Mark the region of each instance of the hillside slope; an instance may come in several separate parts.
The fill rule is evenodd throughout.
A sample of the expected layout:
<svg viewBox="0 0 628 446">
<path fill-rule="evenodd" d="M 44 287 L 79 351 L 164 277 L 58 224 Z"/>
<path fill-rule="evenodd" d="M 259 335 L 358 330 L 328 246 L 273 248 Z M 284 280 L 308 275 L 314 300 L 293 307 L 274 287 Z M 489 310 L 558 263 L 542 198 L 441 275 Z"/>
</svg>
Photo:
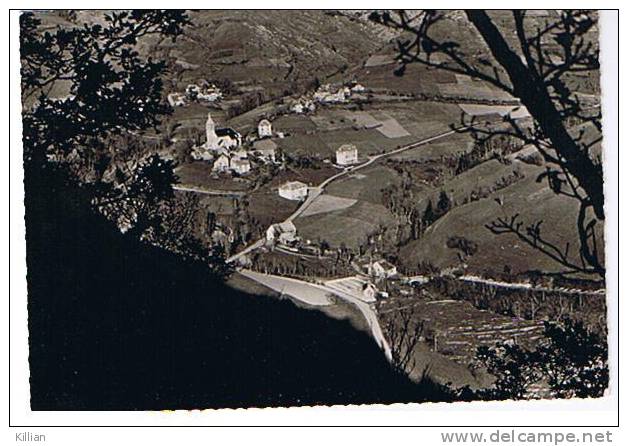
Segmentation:
<svg viewBox="0 0 628 446">
<path fill-rule="evenodd" d="M 77 191 L 58 186 L 58 181 L 39 174 L 37 184 L 27 184 L 26 206 L 31 406 L 33 410 L 141 410 L 395 402 L 440 398 L 394 373 L 373 340 L 344 321 L 333 320 L 321 313 L 301 310 L 288 301 L 277 301 L 236 291 L 210 275 L 202 264 L 184 261 L 173 255 L 131 239 L 87 210 Z"/>
<path fill-rule="evenodd" d="M 264 10 L 242 11 L 195 11 L 190 13 L 193 24 L 174 47 L 165 41 L 159 43 L 157 47 L 178 63 L 190 67 L 184 78 L 228 79 L 233 82 L 260 86 L 277 90 L 292 83 L 307 84 L 317 77 L 322 80 L 327 76 L 356 63 L 381 46 L 386 41 L 376 33 L 372 26 L 340 16 L 331 16 L 320 10 Z"/>
<path fill-rule="evenodd" d="M 478 244 L 477 253 L 464 260 L 470 273 L 488 274 L 501 273 L 507 268 L 513 273 L 524 273 L 532 271 L 541 271 L 547 273 L 557 273 L 565 270 L 561 265 L 519 240 L 513 235 L 494 235 L 485 226 L 500 217 L 510 217 L 518 213 L 525 226 L 542 220 L 542 236 L 562 248 L 568 243 L 572 244 L 570 252 L 572 261 L 577 262 L 578 258 L 576 225 L 578 212 L 578 202 L 565 196 L 559 196 L 551 191 L 546 181 L 537 181 L 537 176 L 543 172 L 543 167 L 523 165 L 518 161 L 514 162 L 522 167 L 525 177 L 504 189 L 494 192 L 487 197 L 455 208 L 431 225 L 420 239 L 409 243 L 401 249 L 400 259 L 406 266 L 415 266 L 420 262 L 428 262 L 440 268 L 457 267 L 463 265 L 458 256 L 458 251 L 447 247 L 447 241 L 454 236 L 465 238 Z M 599 233 L 598 244 L 603 259 L 603 234 Z M 469 189 L 473 189 L 474 183 L 469 183 Z M 481 165 L 472 170 L 477 170 Z"/>
</svg>

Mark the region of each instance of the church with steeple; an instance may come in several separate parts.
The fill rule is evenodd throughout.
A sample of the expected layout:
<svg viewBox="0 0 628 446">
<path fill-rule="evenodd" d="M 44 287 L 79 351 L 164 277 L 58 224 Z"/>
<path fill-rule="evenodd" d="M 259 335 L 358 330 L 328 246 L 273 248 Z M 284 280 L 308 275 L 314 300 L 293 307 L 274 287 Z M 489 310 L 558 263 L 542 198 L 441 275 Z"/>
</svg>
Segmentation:
<svg viewBox="0 0 628 446">
<path fill-rule="evenodd" d="M 198 159 L 206 160 L 210 160 L 221 154 L 225 154 L 239 147 L 242 143 L 242 137 L 240 133 L 231 128 L 217 128 L 209 112 L 205 126 L 206 140 L 204 144 L 194 150 L 193 156 Z"/>
</svg>

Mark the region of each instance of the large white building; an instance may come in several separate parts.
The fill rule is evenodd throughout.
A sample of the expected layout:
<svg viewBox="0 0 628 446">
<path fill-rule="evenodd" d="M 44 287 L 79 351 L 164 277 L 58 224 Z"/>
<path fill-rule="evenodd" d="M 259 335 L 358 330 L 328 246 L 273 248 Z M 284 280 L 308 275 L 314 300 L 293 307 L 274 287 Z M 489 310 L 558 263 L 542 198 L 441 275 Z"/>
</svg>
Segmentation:
<svg viewBox="0 0 628 446">
<path fill-rule="evenodd" d="M 358 162 L 358 152 L 356 146 L 352 144 L 345 144 L 336 149 L 336 163 L 340 165 L 349 165 L 354 164 Z"/>
<path fill-rule="evenodd" d="M 266 119 L 262 119 L 258 124 L 258 136 L 259 138 L 270 137 L 272 136 L 272 124 Z"/>
<path fill-rule="evenodd" d="M 278 192 L 280 196 L 289 200 L 303 200 L 307 197 L 308 193 L 308 188 L 306 184 L 298 181 L 291 181 L 279 186 Z"/>
</svg>

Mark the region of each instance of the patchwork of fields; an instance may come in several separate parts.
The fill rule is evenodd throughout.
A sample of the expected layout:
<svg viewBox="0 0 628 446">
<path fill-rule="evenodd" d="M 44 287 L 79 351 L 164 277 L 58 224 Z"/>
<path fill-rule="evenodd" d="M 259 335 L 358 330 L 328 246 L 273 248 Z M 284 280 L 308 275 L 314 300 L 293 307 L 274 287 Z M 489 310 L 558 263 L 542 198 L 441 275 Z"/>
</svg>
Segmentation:
<svg viewBox="0 0 628 446">
<path fill-rule="evenodd" d="M 459 253 L 445 245 L 452 236 L 465 237 L 478 244 L 477 254 L 463 260 L 468 270 L 480 273 L 488 269 L 488 265 L 505 265 L 514 272 L 534 270 L 557 271 L 554 263 L 510 236 L 496 237 L 484 227 L 496 217 L 520 213 L 529 223 L 542 218 L 551 240 L 560 245 L 575 239 L 573 224 L 577 210 L 572 202 L 553 194 L 544 183 L 535 181 L 544 168 L 522 162 L 510 156 L 511 164 L 488 160 L 458 175 L 438 168 L 446 159 L 468 153 L 475 144 L 470 134 L 461 133 L 391 156 L 389 162 L 380 162 L 333 182 L 295 222 L 300 236 L 312 240 L 325 240 L 335 247 L 343 243 L 355 249 L 381 226 L 397 224 L 396 219 L 384 205 L 382 191 L 392 185 L 400 185 L 410 174 L 414 204 L 421 210 L 430 199 L 435 204 L 441 192 L 446 192 L 454 208 L 430 227 L 424 236 L 399 247 L 399 261 L 408 268 L 425 261 L 442 268 L 462 265 Z M 343 144 L 355 144 L 360 162 L 460 125 L 466 117 L 498 119 L 507 115 L 518 119 L 530 116 L 525 108 L 510 104 L 515 101 L 512 96 L 476 79 L 412 64 L 407 66 L 402 76 L 396 75 L 395 48 L 388 47 L 370 55 L 344 73 L 329 77 L 330 83 L 356 79 L 368 89 L 361 104 L 319 105 L 314 113 L 279 115 L 272 118 L 273 130 L 283 136 L 273 138 L 280 150 L 293 157 L 307 157 L 327 161 L 315 169 L 286 169 L 249 196 L 249 213 L 264 224 L 281 220 L 295 209 L 296 205 L 276 196 L 276 187 L 285 181 L 300 180 L 312 186 L 339 172 L 329 164 L 335 160 L 335 150 Z M 215 119 L 243 133 L 255 132 L 256 124 L 263 116 L 273 116 L 276 103 L 268 102 L 227 121 L 218 111 Z M 201 130 L 207 109 L 194 106 L 175 110 L 175 120 L 179 125 L 177 133 L 196 128 Z M 256 57 L 245 61 L 249 70 L 259 70 L 266 78 L 273 69 L 280 72 L 288 67 L 282 58 Z M 198 165 L 180 167 L 178 171 L 183 181 L 214 186 L 218 182 Z M 424 99 L 438 96 L 460 100 L 456 102 Z M 236 190 L 247 189 L 243 182 L 229 186 Z M 469 30 L 458 30 L 463 34 L 470 38 Z"/>
<path fill-rule="evenodd" d="M 380 313 L 385 320 L 389 313 L 403 309 L 407 311 L 411 310 L 414 319 L 424 324 L 424 330 L 431 348 L 436 351 L 457 362 L 468 363 L 472 362 L 475 357 L 477 348 L 481 346 L 492 346 L 499 342 L 516 342 L 520 345 L 528 347 L 536 345 L 543 336 L 543 323 L 539 321 L 533 321 L 499 315 L 491 311 L 479 310 L 468 302 L 448 299 L 434 299 L 407 298 L 403 299 L 392 299 L 380 304 Z"/>
<path fill-rule="evenodd" d="M 350 143 L 356 145 L 361 159 L 369 155 L 380 154 L 448 130 L 449 124 L 459 122 L 461 110 L 454 104 L 440 104 L 413 101 L 400 103 L 365 105 L 362 110 L 351 110 L 340 107 L 321 108 L 315 115 L 308 116 L 300 115 L 282 116 L 274 122 L 275 129 L 285 133 L 286 137 L 275 140 L 286 153 L 296 155 L 307 155 L 319 158 L 333 158 L 336 149 L 342 145 Z"/>
</svg>

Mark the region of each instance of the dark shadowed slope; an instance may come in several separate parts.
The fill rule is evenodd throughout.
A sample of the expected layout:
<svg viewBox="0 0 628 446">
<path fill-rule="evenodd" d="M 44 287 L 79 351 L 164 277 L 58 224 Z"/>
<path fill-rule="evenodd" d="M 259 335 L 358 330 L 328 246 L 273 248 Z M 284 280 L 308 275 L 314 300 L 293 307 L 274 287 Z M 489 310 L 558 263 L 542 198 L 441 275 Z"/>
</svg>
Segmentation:
<svg viewBox="0 0 628 446">
<path fill-rule="evenodd" d="M 329 319 L 321 313 L 301 310 L 288 301 L 276 301 L 235 291 L 209 275 L 202 264 L 183 261 L 174 255 L 132 240 L 86 209 L 76 192 L 56 187 L 57 181 L 40 174 L 33 185 L 27 187 L 27 243 L 31 405 L 34 410 L 113 410 L 202 408 L 394 402 L 437 398 L 429 386 L 417 386 L 394 373 L 373 341 L 363 333 L 353 329 L 348 322 Z"/>
</svg>

